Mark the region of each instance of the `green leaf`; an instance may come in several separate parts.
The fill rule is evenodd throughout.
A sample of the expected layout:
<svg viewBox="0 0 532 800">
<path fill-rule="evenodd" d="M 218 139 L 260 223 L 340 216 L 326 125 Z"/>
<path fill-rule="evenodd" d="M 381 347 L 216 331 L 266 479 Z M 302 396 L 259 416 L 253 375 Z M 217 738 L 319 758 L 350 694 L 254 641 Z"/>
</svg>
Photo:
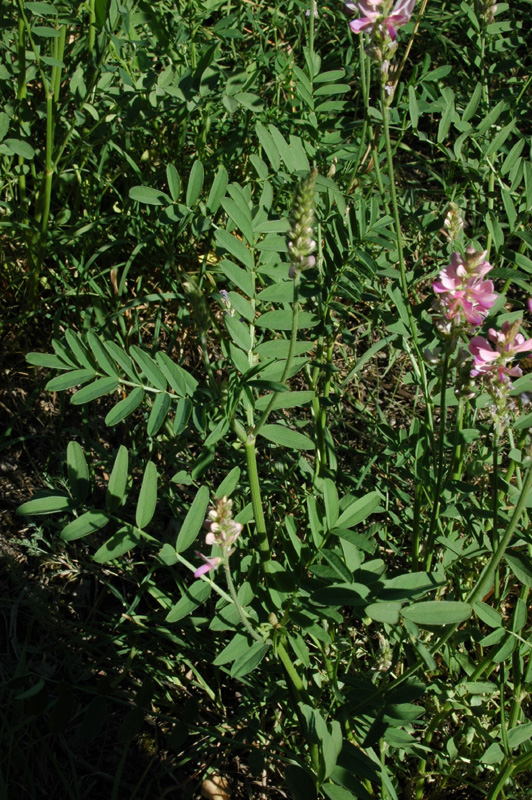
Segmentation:
<svg viewBox="0 0 532 800">
<path fill-rule="evenodd" d="M 336 528 L 341 529 L 349 529 L 359 524 L 367 518 L 372 513 L 376 510 L 382 500 L 381 496 L 377 491 L 372 491 L 360 498 L 353 500 L 342 512 L 336 523 Z"/>
<path fill-rule="evenodd" d="M 25 9 L 30 11 L 34 14 L 40 16 L 54 16 L 59 13 L 59 9 L 55 7 L 53 3 L 43 2 L 25 2 Z"/>
<path fill-rule="evenodd" d="M 372 603 L 365 607 L 364 612 L 366 616 L 375 621 L 394 625 L 398 623 L 399 619 L 399 614 L 403 603 L 396 601 L 391 602 L 378 602 Z"/>
<path fill-rule="evenodd" d="M 177 202 L 180 194 L 181 188 L 181 181 L 178 172 L 176 168 L 173 164 L 168 164 L 166 168 L 167 181 L 171 196 L 173 201 Z"/>
<path fill-rule="evenodd" d="M 191 208 L 199 197 L 203 186 L 204 178 L 204 170 L 202 162 L 200 160 L 196 160 L 193 165 L 190 173 L 187 188 L 185 203 L 187 207 Z"/>
<path fill-rule="evenodd" d="M 121 445 L 115 458 L 106 493 L 106 507 L 111 512 L 115 512 L 120 506 L 124 502 L 128 477 L 128 451 L 126 447 Z"/>
<path fill-rule="evenodd" d="M 276 396 L 271 410 L 296 407 L 310 403 L 315 398 L 315 391 L 283 391 Z M 270 394 L 258 398 L 255 405 L 256 409 L 261 411 L 265 409 L 271 400 L 272 395 Z"/>
<path fill-rule="evenodd" d="M 215 237 L 217 245 L 225 250 L 236 258 L 248 268 L 252 270 L 254 266 L 252 252 L 247 248 L 245 244 L 227 231 L 220 229 L 215 232 Z M 251 294 L 247 296 L 253 296 Z"/>
<path fill-rule="evenodd" d="M 276 310 L 274 311 L 269 311 L 263 314 L 257 319 L 255 324 L 259 327 L 265 328 L 271 330 L 291 330 L 292 326 L 292 310 Z M 308 312 L 300 312 L 298 316 L 298 329 L 310 328 L 319 324 L 320 320 L 315 314 Z"/>
<path fill-rule="evenodd" d="M 481 620 L 490 627 L 495 628 L 499 628 L 503 626 L 504 622 L 501 614 L 495 609 L 483 602 L 478 602 L 474 604 L 473 609 Z"/>
<path fill-rule="evenodd" d="M 76 392 L 71 399 L 71 403 L 75 405 L 79 405 L 90 402 L 104 395 L 113 393 L 116 389 L 118 385 L 118 380 L 111 378 L 101 378 Z"/>
<path fill-rule="evenodd" d="M 288 303 L 292 303 L 294 299 L 294 283 L 292 279 L 291 281 L 283 281 L 273 284 L 260 292 L 257 297 L 257 302 Z"/>
<path fill-rule="evenodd" d="M 254 236 L 251 214 L 248 206 L 240 205 L 231 198 L 227 197 L 221 201 L 222 206 L 228 215 L 233 221 L 247 240 L 250 246 L 253 244 Z"/>
<path fill-rule="evenodd" d="M 171 405 L 171 397 L 166 393 L 161 393 L 156 396 L 149 417 L 147 427 L 147 436 L 155 436 L 163 425 Z"/>
<path fill-rule="evenodd" d="M 415 89 L 412 85 L 408 87 L 409 101 L 409 112 L 412 126 L 415 131 L 418 127 L 419 117 L 419 109 Z"/>
<path fill-rule="evenodd" d="M 208 598 L 211 592 L 211 587 L 209 583 L 203 580 L 197 580 L 190 586 L 185 588 L 183 595 L 170 611 L 165 620 L 170 623 L 176 622 L 187 616 Z"/>
<path fill-rule="evenodd" d="M 61 538 L 66 541 L 71 541 L 79 539 L 105 527 L 109 523 L 110 519 L 107 513 L 98 511 L 88 511 L 65 526 L 61 533 Z"/>
<path fill-rule="evenodd" d="M 517 550 L 510 550 L 505 552 L 504 557 L 517 579 L 525 586 L 532 587 L 532 564 L 528 554 Z"/>
<path fill-rule="evenodd" d="M 56 355 L 52 354 L 35 352 L 31 352 L 26 355 L 26 363 L 36 366 L 52 369 L 70 370 L 72 369 L 71 365 L 64 362 Z"/>
<path fill-rule="evenodd" d="M 102 342 L 94 333 L 90 332 L 87 336 L 87 341 L 93 353 L 99 367 L 111 377 L 120 377 L 115 363 L 108 353 Z"/>
<path fill-rule="evenodd" d="M 269 645 L 254 641 L 247 652 L 238 657 L 233 664 L 230 673 L 232 678 L 238 678 L 248 674 L 254 670 L 262 661 L 269 649 Z"/>
<path fill-rule="evenodd" d="M 172 389 L 178 396 L 183 397 L 193 394 L 197 386 L 197 381 L 179 365 L 172 361 L 169 356 L 165 353 L 158 351 L 155 357 L 157 362 L 169 384 Z"/>
<path fill-rule="evenodd" d="M 325 478 L 323 481 L 323 485 L 322 489 L 325 507 L 327 525 L 329 530 L 333 529 L 339 517 L 339 505 L 338 494 L 335 483 L 329 478 Z"/>
<path fill-rule="evenodd" d="M 82 503 L 86 499 L 89 489 L 89 469 L 84 452 L 80 444 L 75 441 L 70 441 L 67 447 L 67 468 L 68 480 L 71 491 L 76 500 Z"/>
<path fill-rule="evenodd" d="M 509 747 L 513 749 L 532 738 L 532 723 L 528 722 L 514 727 L 507 731 L 507 739 Z"/>
<path fill-rule="evenodd" d="M 60 511 L 69 510 L 76 508 L 76 502 L 64 492 L 52 492 L 46 489 L 33 499 L 24 503 L 18 507 L 16 513 L 25 516 L 55 513 Z"/>
<path fill-rule="evenodd" d="M 224 196 L 228 182 L 228 176 L 227 171 L 224 166 L 221 165 L 218 169 L 210 190 L 206 205 L 209 211 L 214 214 L 218 209 Z"/>
<path fill-rule="evenodd" d="M 167 204 L 171 204 L 171 200 L 165 193 L 153 188 L 140 185 L 132 187 L 129 191 L 129 195 L 130 199 L 143 204 L 159 206 Z"/>
<path fill-rule="evenodd" d="M 516 121 L 515 119 L 500 130 L 499 130 L 485 151 L 484 157 L 489 157 L 500 150 L 502 146 L 516 125 Z"/>
<path fill-rule="evenodd" d="M 198 491 L 183 523 L 178 535 L 175 548 L 177 552 L 184 552 L 191 546 L 197 537 L 204 523 L 209 502 L 209 490 L 206 486 L 202 486 Z"/>
<path fill-rule="evenodd" d="M 3 144 L 13 153 L 26 159 L 31 160 L 35 155 L 35 150 L 28 142 L 11 138 L 4 139 Z"/>
<path fill-rule="evenodd" d="M 136 410 L 142 402 L 144 395 L 144 389 L 141 387 L 137 387 L 131 391 L 129 395 L 114 406 L 114 408 L 109 411 L 105 419 L 105 424 L 110 427 L 114 426 L 126 418 Z"/>
<path fill-rule="evenodd" d="M 259 122 L 256 126 L 256 130 L 259 141 L 273 168 L 273 172 L 278 172 L 280 168 L 280 157 L 276 146 L 271 135 L 264 125 Z"/>
<path fill-rule="evenodd" d="M 186 398 L 182 398 L 177 402 L 176 412 L 173 425 L 173 433 L 176 437 L 185 430 L 192 411 L 192 404 L 190 399 Z"/>
<path fill-rule="evenodd" d="M 261 343 L 254 350 L 261 356 L 261 360 L 270 358 L 277 359 L 287 359 L 290 348 L 290 342 L 286 339 L 276 339 Z M 307 352 L 313 348 L 313 342 L 296 342 L 295 345 L 294 355 L 297 356 Z"/>
<path fill-rule="evenodd" d="M 138 528 L 143 529 L 150 523 L 155 512 L 157 497 L 157 485 L 158 475 L 156 465 L 149 460 L 145 469 L 136 509 L 136 524 Z"/>
<path fill-rule="evenodd" d="M 283 135 L 281 133 L 273 124 L 269 124 L 268 129 L 271 137 L 278 152 L 286 167 L 290 173 L 294 172 L 295 168 L 291 150 Z"/>
<path fill-rule="evenodd" d="M 308 436 L 279 424 L 265 424 L 260 429 L 259 433 L 271 442 L 293 449 L 300 450 L 309 450 L 315 447 L 314 443 Z"/>
<path fill-rule="evenodd" d="M 250 351 L 252 346 L 250 330 L 248 325 L 244 322 L 241 322 L 239 318 L 226 314 L 224 317 L 224 322 L 228 332 L 234 344 L 236 345 L 246 352 Z"/>
<path fill-rule="evenodd" d="M 221 666 L 234 661 L 248 652 L 250 647 L 248 637 L 237 632 L 236 634 L 216 658 L 213 663 L 216 666 Z"/>
<path fill-rule="evenodd" d="M 236 92 L 233 96 L 241 106 L 255 113 L 262 111 L 263 107 L 263 103 L 259 97 L 259 96 L 253 93 L 245 92 Z"/>
<path fill-rule="evenodd" d="M 502 749 L 498 743 L 494 742 L 488 747 L 480 759 L 481 763 L 490 765 L 500 763 L 504 758 L 504 753 Z"/>
<path fill-rule="evenodd" d="M 239 483 L 241 472 L 240 467 L 234 467 L 223 480 L 219 485 L 215 491 L 215 497 L 220 499 L 225 496 L 230 497 Z"/>
<path fill-rule="evenodd" d="M 454 99 L 454 94 L 450 88 L 447 88 L 445 99 L 446 104 L 439 124 L 437 136 L 437 142 L 440 143 L 447 137 L 451 123 L 455 114 Z"/>
<path fill-rule="evenodd" d="M 65 336 L 66 340 L 73 354 L 78 362 L 85 368 L 94 371 L 95 367 L 88 349 L 85 345 L 80 336 L 70 329 L 66 329 Z"/>
<path fill-rule="evenodd" d="M 237 289 L 244 293 L 247 297 L 252 298 L 254 294 L 253 281 L 251 274 L 245 270 L 239 267 L 227 259 L 222 259 L 219 265 L 220 270 L 225 276 L 229 280 L 234 284 Z"/>
<path fill-rule="evenodd" d="M 125 373 L 129 380 L 138 383 L 140 379 L 135 366 L 132 360 L 122 348 L 112 341 L 105 341 L 103 344 L 106 350 L 112 358 L 118 363 Z"/>
<path fill-rule="evenodd" d="M 166 380 L 159 367 L 153 359 L 136 345 L 133 345 L 130 349 L 130 353 L 152 386 L 164 392 L 167 388 Z"/>
<path fill-rule="evenodd" d="M 123 555 L 134 548 L 140 541 L 140 533 L 130 525 L 126 525 L 120 529 L 97 550 L 93 557 L 94 561 L 101 564 L 106 563 Z"/>
<path fill-rule="evenodd" d="M 96 373 L 91 369 L 77 369 L 56 377 L 47 382 L 45 389 L 48 391 L 64 391 L 94 379 Z"/>
<path fill-rule="evenodd" d="M 94 7 L 95 19 L 96 27 L 101 30 L 105 23 L 107 18 L 110 0 L 95 0 Z"/>
<path fill-rule="evenodd" d="M 424 601 L 404 607 L 401 613 L 403 617 L 423 627 L 438 626 L 460 623 L 470 618 L 472 609 L 467 603 L 454 601 Z"/>
</svg>

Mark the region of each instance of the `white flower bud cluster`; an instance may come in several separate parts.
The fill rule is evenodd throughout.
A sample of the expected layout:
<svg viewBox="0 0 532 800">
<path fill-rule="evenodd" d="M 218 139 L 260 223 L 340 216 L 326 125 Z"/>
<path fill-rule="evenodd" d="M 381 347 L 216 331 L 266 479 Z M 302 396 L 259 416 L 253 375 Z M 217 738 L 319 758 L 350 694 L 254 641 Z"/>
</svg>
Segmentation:
<svg viewBox="0 0 532 800">
<path fill-rule="evenodd" d="M 299 186 L 294 202 L 291 219 L 291 226 L 287 236 L 287 243 L 289 256 L 291 263 L 289 274 L 292 279 L 303 270 L 316 266 L 316 258 L 312 254 L 316 248 L 317 244 L 313 237 L 314 209 L 314 189 L 318 172 L 315 168 L 309 175 Z"/>
</svg>

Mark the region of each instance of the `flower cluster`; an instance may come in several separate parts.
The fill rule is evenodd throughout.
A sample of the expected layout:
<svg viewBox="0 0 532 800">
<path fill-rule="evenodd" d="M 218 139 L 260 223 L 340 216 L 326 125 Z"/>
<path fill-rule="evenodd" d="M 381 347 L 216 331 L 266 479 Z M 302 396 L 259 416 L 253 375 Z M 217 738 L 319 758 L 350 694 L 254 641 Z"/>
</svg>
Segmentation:
<svg viewBox="0 0 532 800">
<path fill-rule="evenodd" d="M 433 290 L 438 295 L 439 307 L 439 319 L 438 326 L 442 332 L 450 334 L 454 328 L 460 327 L 466 324 L 477 326 L 481 325 L 489 310 L 493 305 L 498 296 L 493 290 L 493 281 L 483 279 L 492 268 L 491 264 L 485 260 L 485 252 L 475 252 L 473 248 L 469 246 L 465 255 L 455 252 L 451 256 L 451 264 L 439 273 L 439 279 L 433 283 Z"/>
<path fill-rule="evenodd" d="M 222 555 L 208 557 L 199 552 L 195 553 L 206 562 L 195 571 L 194 577 L 197 578 L 218 567 L 221 563 L 226 562 L 234 550 L 233 546 L 242 531 L 243 525 L 232 519 L 232 501 L 224 497 L 217 501 L 215 507 L 209 510 L 207 519 L 204 524 L 208 531 L 205 539 L 206 545 L 216 545 L 222 550 Z"/>
<path fill-rule="evenodd" d="M 485 337 L 477 336 L 472 339 L 469 345 L 469 350 L 474 359 L 474 366 L 470 373 L 472 377 L 482 376 L 491 380 L 497 379 L 502 383 L 510 385 L 510 377 L 519 377 L 523 374 L 521 368 L 516 364 L 509 366 L 514 359 L 517 353 L 528 352 L 532 351 L 532 339 L 525 340 L 524 336 L 518 332 L 522 320 L 512 323 L 505 322 L 499 331 L 490 328 L 488 334 L 489 342 Z M 490 341 L 494 343 L 493 347 Z"/>
<path fill-rule="evenodd" d="M 313 237 L 314 209 L 314 192 L 318 171 L 314 168 L 307 177 L 299 184 L 294 201 L 290 223 L 290 229 L 287 235 L 287 242 L 288 252 L 291 263 L 289 274 L 292 279 L 301 271 L 316 266 L 316 259 L 312 254 L 316 247 L 316 242 Z"/>
<path fill-rule="evenodd" d="M 355 33 L 365 32 L 371 34 L 378 30 L 381 36 L 388 34 L 389 38 L 395 42 L 397 38 L 396 29 L 409 21 L 413 12 L 416 0 L 398 0 L 390 11 L 391 3 L 384 0 L 359 0 L 355 2 L 351 0 L 346 0 L 345 5 L 346 10 L 352 13 L 362 13 L 361 17 L 350 22 L 350 28 Z"/>
<path fill-rule="evenodd" d="M 470 398 L 474 396 L 472 380 L 481 381 L 493 400 L 491 412 L 500 431 L 508 420 L 510 413 L 518 408 L 510 393 L 512 387 L 511 378 L 522 376 L 522 369 L 514 361 L 517 354 L 532 351 L 532 339 L 526 339 L 519 331 L 521 320 L 511 323 L 505 321 L 500 330 L 489 328 L 488 338 L 473 335 L 468 347 L 468 352 L 473 358 L 473 366 L 466 375 L 465 351 L 460 348 L 452 364 L 458 368 L 458 379 L 457 394 Z M 481 326 L 498 296 L 491 280 L 486 280 L 485 276 L 492 268 L 484 252 L 477 252 L 470 246 L 464 256 L 457 252 L 452 254 L 450 265 L 440 272 L 438 280 L 433 283 L 433 289 L 437 296 L 436 325 L 446 338 L 446 349 L 449 354 L 455 349 L 460 333 L 471 333 L 471 328 Z M 436 351 L 426 355 L 429 362 L 439 362 L 440 358 Z M 532 303 L 529 299 L 528 306 L 532 313 Z"/>
<path fill-rule="evenodd" d="M 412 15 L 416 0 L 397 0 L 392 8 L 392 0 L 345 0 L 344 4 L 346 12 L 363 15 L 349 23 L 351 30 L 355 33 L 365 33 L 369 35 L 368 53 L 381 65 L 381 70 L 384 76 L 388 74 L 389 62 L 397 48 L 397 28 L 407 23 Z"/>
<path fill-rule="evenodd" d="M 492 0 L 476 0 L 475 7 L 477 15 L 484 26 L 486 26 L 494 22 L 495 15 L 497 10 L 497 4 Z"/>
</svg>

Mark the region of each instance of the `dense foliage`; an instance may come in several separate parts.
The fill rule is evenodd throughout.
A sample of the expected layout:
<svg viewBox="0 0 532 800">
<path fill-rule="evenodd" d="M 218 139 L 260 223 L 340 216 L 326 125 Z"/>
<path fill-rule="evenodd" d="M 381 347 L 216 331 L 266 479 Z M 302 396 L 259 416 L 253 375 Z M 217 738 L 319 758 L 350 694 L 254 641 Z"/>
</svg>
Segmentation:
<svg viewBox="0 0 532 800">
<path fill-rule="evenodd" d="M 22 431 L 35 396 L 12 415 L 2 445 L 10 452 L 34 443 L 40 472 L 35 493 L 18 507 L 27 549 L 39 567 L 42 590 L 24 612 L 40 626 L 45 602 L 61 635 L 60 658 L 50 658 L 52 628 L 40 643 L 28 621 L 25 645 L 15 645 L 3 675 L 5 751 L 16 755 L 0 774 L 12 797 L 52 795 L 58 786 L 70 797 L 194 796 L 291 797 L 296 800 L 506 798 L 532 797 L 531 641 L 532 542 L 528 517 L 532 482 L 529 353 L 532 185 L 528 0 L 495 5 L 489 0 L 364 0 L 346 5 L 287 2 L 93 0 L 83 3 L 10 1 L 2 9 L 0 82 L 1 228 L 5 312 L 1 330 L 11 355 L 25 349 L 33 383 L 54 400 L 55 420 L 43 433 Z M 33 764 L 44 751 L 52 764 L 44 777 Z M 21 780 L 18 752 L 31 751 Z M 90 599 L 79 601 L 85 580 L 94 588 Z"/>
</svg>

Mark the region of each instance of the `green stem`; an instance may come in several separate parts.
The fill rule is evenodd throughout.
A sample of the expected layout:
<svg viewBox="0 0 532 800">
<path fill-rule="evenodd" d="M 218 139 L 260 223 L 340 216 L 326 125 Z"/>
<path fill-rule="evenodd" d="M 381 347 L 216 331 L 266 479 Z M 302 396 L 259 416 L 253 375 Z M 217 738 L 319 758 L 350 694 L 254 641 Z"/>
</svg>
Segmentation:
<svg viewBox="0 0 532 800">
<path fill-rule="evenodd" d="M 529 493 L 532 486 L 532 466 L 529 466 L 526 475 L 518 501 L 506 530 L 498 545 L 484 569 L 475 587 L 469 595 L 467 602 L 471 605 L 484 597 L 491 588 L 498 566 L 512 538 L 521 516 L 526 507 Z"/>
<path fill-rule="evenodd" d="M 386 152 L 388 173 L 395 231 L 397 241 L 400 275 L 400 283 L 409 323 L 414 348 L 417 360 L 411 355 L 412 365 L 420 377 L 424 396 L 427 407 L 427 417 L 430 430 L 434 431 L 434 426 L 430 393 L 428 389 L 426 373 L 418 341 L 417 330 L 410 302 L 403 248 L 403 242 L 395 182 L 392 150 L 389 123 L 388 107 L 385 90 L 385 77 L 381 72 L 380 89 L 380 101 Z"/>
<path fill-rule="evenodd" d="M 276 643 L 276 652 L 280 660 L 284 667 L 291 684 L 295 698 L 297 702 L 309 704 L 306 689 L 300 676 L 293 664 L 282 642 Z M 314 769 L 318 774 L 320 767 L 319 747 L 314 743 L 309 743 L 309 750 Z M 295 709 L 304 733 L 308 734 L 305 720 L 299 708 Z"/>
<path fill-rule="evenodd" d="M 89 0 L 89 32 L 88 47 L 89 53 L 92 57 L 95 41 L 96 27 L 95 0 Z"/>
<path fill-rule="evenodd" d="M 432 511 L 427 534 L 425 554 L 425 569 L 429 572 L 432 561 L 434 541 L 435 536 L 434 531 L 438 517 L 441 500 L 441 495 L 444 471 L 444 445 L 446 425 L 446 401 L 447 381 L 449 369 L 450 353 L 446 348 L 441 379 L 440 396 L 440 426 L 438 440 L 439 446 L 435 489 L 434 491 Z"/>
<path fill-rule="evenodd" d="M 262 502 L 258 472 L 255 442 L 256 442 L 255 436 L 249 434 L 245 446 L 245 450 L 251 496 L 258 542 L 258 549 L 267 572 L 268 570 L 268 564 L 271 560 L 271 551 L 266 526 Z"/>
<path fill-rule="evenodd" d="M 230 595 L 236 608 L 243 626 L 254 640 L 267 645 L 271 646 L 271 642 L 265 640 L 253 629 L 248 620 L 238 598 L 230 570 L 229 563 L 225 562 L 224 567 L 225 576 Z"/>
</svg>

